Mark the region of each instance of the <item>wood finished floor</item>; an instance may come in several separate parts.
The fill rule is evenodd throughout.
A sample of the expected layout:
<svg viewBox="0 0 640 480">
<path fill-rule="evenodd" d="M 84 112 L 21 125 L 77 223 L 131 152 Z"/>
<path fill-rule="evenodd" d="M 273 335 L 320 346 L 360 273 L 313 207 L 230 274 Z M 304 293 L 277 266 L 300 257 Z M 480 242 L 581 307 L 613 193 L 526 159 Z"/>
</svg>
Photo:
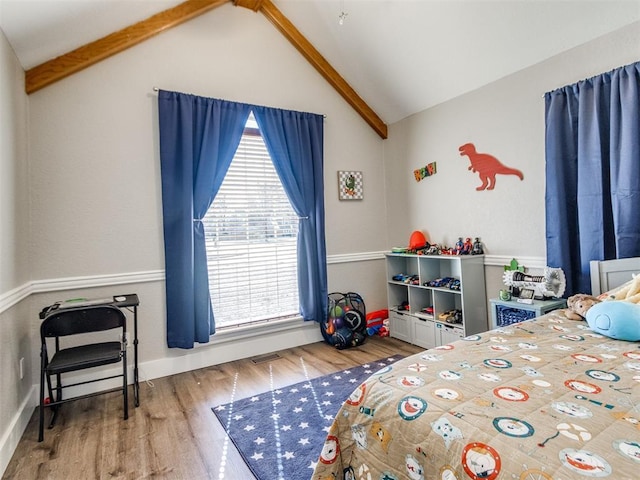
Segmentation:
<svg viewBox="0 0 640 480">
<path fill-rule="evenodd" d="M 274 386 L 280 387 L 305 380 L 300 358 L 303 359 L 310 377 L 317 377 L 394 354 L 410 355 L 423 349 L 392 338 L 371 337 L 365 344 L 357 348 L 340 351 L 324 343 L 311 344 L 278 352 L 281 358 L 270 362 L 256 363 L 246 359 L 153 380 L 151 384 L 142 382 L 140 389 L 140 406 L 134 409 L 130 393 L 129 420 L 123 421 L 121 396 L 116 392 L 63 405 L 53 430 L 46 429 L 43 443 L 37 443 L 38 413 L 36 409 L 2 478 L 19 480 L 134 479 L 152 478 L 190 480 L 209 479 L 250 480 L 254 477 L 231 442 L 226 440 L 224 431 L 211 410 L 215 406 L 230 401 L 235 384 L 235 400 L 270 389 L 269 365 L 273 366 Z M 222 461 L 226 448 L 226 461 Z"/>
</svg>

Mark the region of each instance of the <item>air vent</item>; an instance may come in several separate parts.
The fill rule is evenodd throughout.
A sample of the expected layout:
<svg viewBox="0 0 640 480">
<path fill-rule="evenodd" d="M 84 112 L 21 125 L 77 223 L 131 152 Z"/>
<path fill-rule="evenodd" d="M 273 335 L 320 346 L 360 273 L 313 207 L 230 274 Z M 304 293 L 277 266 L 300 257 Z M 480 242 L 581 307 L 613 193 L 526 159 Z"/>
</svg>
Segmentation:
<svg viewBox="0 0 640 480">
<path fill-rule="evenodd" d="M 282 358 L 278 353 L 268 353 L 270 354 L 266 354 L 257 356 L 251 358 L 251 361 L 256 364 L 268 362 L 276 360 Z"/>
</svg>

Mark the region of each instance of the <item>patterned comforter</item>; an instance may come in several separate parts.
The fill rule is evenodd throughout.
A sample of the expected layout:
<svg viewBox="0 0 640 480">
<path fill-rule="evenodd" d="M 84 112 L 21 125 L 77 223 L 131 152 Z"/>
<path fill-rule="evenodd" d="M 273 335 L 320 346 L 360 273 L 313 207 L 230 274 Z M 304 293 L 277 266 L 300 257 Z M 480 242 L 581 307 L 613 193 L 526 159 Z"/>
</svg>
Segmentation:
<svg viewBox="0 0 640 480">
<path fill-rule="evenodd" d="M 592 332 L 586 322 L 568 320 L 560 309 L 530 321 L 472 336 L 458 342 L 413 355 L 379 371 L 358 387 L 341 407 L 330 430 L 313 476 L 317 479 L 401 480 L 526 479 L 580 479 L 602 477 L 618 480 L 640 479 L 640 343 L 616 341 Z"/>
</svg>

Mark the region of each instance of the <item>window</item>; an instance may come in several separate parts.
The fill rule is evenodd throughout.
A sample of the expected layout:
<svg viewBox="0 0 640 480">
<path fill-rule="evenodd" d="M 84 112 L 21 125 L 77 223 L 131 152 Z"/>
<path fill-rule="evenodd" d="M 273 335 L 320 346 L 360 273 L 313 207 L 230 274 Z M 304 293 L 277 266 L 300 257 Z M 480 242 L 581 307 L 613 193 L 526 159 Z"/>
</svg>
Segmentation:
<svg viewBox="0 0 640 480">
<path fill-rule="evenodd" d="M 297 248 L 298 218 L 292 208 L 276 172 L 255 120 L 251 114 L 248 121 L 241 141 L 221 188 L 204 218 L 209 284 L 217 329 L 299 315 L 297 274 Z"/>
</svg>

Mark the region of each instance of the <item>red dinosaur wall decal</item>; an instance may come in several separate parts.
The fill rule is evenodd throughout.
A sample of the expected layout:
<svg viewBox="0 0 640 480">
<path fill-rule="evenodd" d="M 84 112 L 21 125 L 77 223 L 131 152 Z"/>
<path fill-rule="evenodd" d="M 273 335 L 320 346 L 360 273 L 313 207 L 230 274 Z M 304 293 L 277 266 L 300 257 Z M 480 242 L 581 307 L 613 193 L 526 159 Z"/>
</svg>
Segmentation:
<svg viewBox="0 0 640 480">
<path fill-rule="evenodd" d="M 523 173 L 519 170 L 505 166 L 495 157 L 486 153 L 477 153 L 474 143 L 468 143 L 459 147 L 460 156 L 468 156 L 470 160 L 471 164 L 468 169 L 475 173 L 477 172 L 483 184 L 475 189 L 481 191 L 486 189 L 491 190 L 495 188 L 496 174 L 514 175 L 518 176 L 522 181 L 524 177 Z"/>
</svg>

